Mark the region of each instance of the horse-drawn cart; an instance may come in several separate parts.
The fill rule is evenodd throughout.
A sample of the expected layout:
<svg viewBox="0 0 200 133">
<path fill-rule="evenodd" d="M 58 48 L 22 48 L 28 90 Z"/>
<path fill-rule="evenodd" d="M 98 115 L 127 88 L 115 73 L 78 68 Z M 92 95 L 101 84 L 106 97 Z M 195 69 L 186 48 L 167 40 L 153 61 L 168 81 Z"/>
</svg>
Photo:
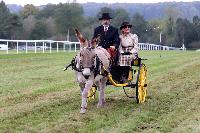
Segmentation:
<svg viewBox="0 0 200 133">
<path fill-rule="evenodd" d="M 112 57 L 110 53 L 105 49 L 98 45 L 100 38 L 96 38 L 95 41 L 91 41 L 91 43 L 85 39 L 79 31 L 75 29 L 76 34 L 79 41 L 82 47 L 80 51 L 72 60 L 70 64 L 66 66 L 64 70 L 71 66 L 74 71 L 75 69 L 75 74 L 81 90 L 82 100 L 80 113 L 85 113 L 87 108 L 87 98 L 94 98 L 97 88 L 99 92 L 99 99 L 97 107 L 102 107 L 105 102 L 104 88 L 105 90 L 106 85 L 112 85 L 118 87 L 122 87 L 127 97 L 132 98 L 136 98 L 137 103 L 141 103 L 144 102 L 147 94 L 147 69 L 145 64 L 143 63 L 141 58 L 137 58 L 131 61 L 131 65 L 126 66 L 122 66 L 116 65 L 118 63 L 113 63 Z M 135 88 L 135 96 L 131 96 L 127 94 L 126 88 Z M 116 62 L 119 60 L 113 60 Z"/>
<path fill-rule="evenodd" d="M 123 87 L 124 92 L 128 98 L 135 98 L 137 103 L 142 103 L 144 102 L 147 95 L 147 68 L 145 64 L 142 61 L 147 59 L 136 58 L 131 64 L 131 66 L 121 66 L 115 65 L 110 67 L 110 72 L 108 71 L 103 67 L 103 71 L 102 73 L 107 76 L 108 80 L 106 84 L 108 85 L 112 85 L 116 87 Z M 95 97 L 95 93 L 96 93 L 97 88 L 95 85 L 89 90 L 88 97 L 90 99 L 91 99 Z M 135 91 L 131 91 L 136 93 L 135 94 L 135 96 L 133 96 L 134 94 L 128 94 L 126 90 L 127 89 L 132 89 L 135 88 Z M 77 69 L 73 67 L 75 62 L 72 60 L 71 64 L 66 67 L 65 69 L 66 69 L 70 66 L 72 66 L 72 69 L 76 70 Z"/>
<path fill-rule="evenodd" d="M 137 103 L 142 103 L 144 102 L 147 95 L 147 68 L 145 64 L 141 62 L 143 61 L 141 60 L 147 60 L 145 59 L 137 58 L 137 59 L 133 61 L 131 66 L 111 66 L 111 69 L 109 73 L 105 68 L 104 71 L 104 72 L 108 78 L 107 86 L 108 85 L 112 85 L 116 87 L 123 87 L 124 93 L 125 93 L 127 97 L 136 99 Z M 95 87 L 91 89 L 88 95 L 88 98 L 94 97 L 96 90 L 96 86 L 93 86 Z M 132 95 L 134 94 L 128 94 L 126 90 L 127 89 L 131 89 L 135 88 L 135 96 Z M 134 92 L 133 90 L 132 92 Z"/>
</svg>

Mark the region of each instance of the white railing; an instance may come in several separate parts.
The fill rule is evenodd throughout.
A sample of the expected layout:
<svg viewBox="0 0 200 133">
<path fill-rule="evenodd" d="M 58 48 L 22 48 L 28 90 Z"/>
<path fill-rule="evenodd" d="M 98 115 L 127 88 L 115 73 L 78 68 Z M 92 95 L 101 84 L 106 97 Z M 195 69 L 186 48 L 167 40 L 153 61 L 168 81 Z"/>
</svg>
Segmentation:
<svg viewBox="0 0 200 133">
<path fill-rule="evenodd" d="M 18 53 L 23 51 L 23 53 L 30 53 L 28 52 L 35 53 L 41 52 L 44 53 L 49 52 L 49 53 L 62 51 L 64 52 L 67 51 L 75 51 L 80 50 L 80 43 L 78 42 L 62 41 L 44 40 L 12 40 L 0 39 L 0 50 L 2 50 L 6 51 L 7 54 L 12 53 L 8 51 L 15 51 L 17 52 L 13 52 L 18 54 Z M 180 48 L 171 47 L 167 46 L 153 44 L 145 43 L 139 43 L 139 50 L 186 50 L 184 46 Z"/>
<path fill-rule="evenodd" d="M 173 47 L 160 45 L 145 43 L 139 43 L 139 50 L 186 50 L 185 46 L 184 48 L 184 43 L 183 46 L 180 48 Z"/>
<path fill-rule="evenodd" d="M 32 52 L 37 53 L 42 51 L 42 53 L 48 52 L 51 53 L 52 51 L 52 50 L 57 52 L 62 51 L 75 51 L 79 49 L 80 49 L 80 43 L 78 42 L 62 41 L 44 40 L 12 40 L 0 39 L 0 50 L 6 50 L 7 55 L 11 50 L 16 52 L 18 55 L 19 51 L 25 51 L 25 53 Z M 2 49 L 1 47 L 2 45 Z"/>
</svg>

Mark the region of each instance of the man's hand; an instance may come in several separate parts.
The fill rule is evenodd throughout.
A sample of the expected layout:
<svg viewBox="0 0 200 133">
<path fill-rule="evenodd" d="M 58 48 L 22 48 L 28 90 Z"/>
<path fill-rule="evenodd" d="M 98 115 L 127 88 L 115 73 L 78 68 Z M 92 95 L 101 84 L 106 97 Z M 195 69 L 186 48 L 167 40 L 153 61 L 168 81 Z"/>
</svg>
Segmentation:
<svg viewBox="0 0 200 133">
<path fill-rule="evenodd" d="M 110 46 L 111 49 L 114 50 L 116 49 L 115 46 Z"/>
</svg>

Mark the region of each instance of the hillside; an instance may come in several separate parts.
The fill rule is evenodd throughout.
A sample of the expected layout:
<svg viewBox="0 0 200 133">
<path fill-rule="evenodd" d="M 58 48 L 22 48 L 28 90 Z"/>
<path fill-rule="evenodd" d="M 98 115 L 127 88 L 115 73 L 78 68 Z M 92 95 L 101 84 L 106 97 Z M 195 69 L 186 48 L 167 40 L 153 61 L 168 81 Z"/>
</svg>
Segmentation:
<svg viewBox="0 0 200 133">
<path fill-rule="evenodd" d="M 200 2 L 165 2 L 163 3 L 146 4 L 134 3 L 116 3 L 112 4 L 100 3 L 89 3 L 81 4 L 83 7 L 85 16 L 94 16 L 99 12 L 102 7 L 109 7 L 113 9 L 120 8 L 126 9 L 127 11 L 130 15 L 131 16 L 136 13 L 139 13 L 144 16 L 145 19 L 158 18 L 160 18 L 164 16 L 165 14 L 165 10 L 171 7 L 175 7 L 177 10 L 181 12 L 180 15 L 180 17 L 188 18 L 189 19 L 193 18 L 194 15 L 200 16 Z M 8 5 L 8 9 L 9 8 L 11 12 L 19 13 L 20 9 L 21 11 L 23 7 L 22 7 L 18 5 Z"/>
<path fill-rule="evenodd" d="M 171 7 L 175 7 L 177 10 L 181 12 L 180 17 L 182 17 L 190 19 L 195 15 L 200 16 L 200 2 L 165 2 L 163 3 L 144 4 L 136 3 L 116 3 L 112 4 L 98 3 L 90 3 L 82 4 L 85 12 L 86 17 L 87 16 L 93 16 L 97 14 L 103 6 L 104 7 L 109 7 L 113 9 L 120 8 L 126 9 L 126 10 L 130 15 L 130 16 L 136 13 L 139 13 L 144 16 L 145 19 L 158 18 L 160 18 L 164 16 L 165 14 L 165 10 Z"/>
</svg>

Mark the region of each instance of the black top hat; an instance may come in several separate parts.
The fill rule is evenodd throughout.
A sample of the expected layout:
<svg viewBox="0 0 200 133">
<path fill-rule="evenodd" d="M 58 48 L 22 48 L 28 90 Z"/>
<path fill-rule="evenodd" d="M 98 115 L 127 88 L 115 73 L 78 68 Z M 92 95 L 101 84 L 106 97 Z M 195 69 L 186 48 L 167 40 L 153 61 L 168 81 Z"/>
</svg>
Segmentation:
<svg viewBox="0 0 200 133">
<path fill-rule="evenodd" d="M 98 19 L 101 20 L 106 19 L 107 20 L 112 19 L 109 14 L 110 13 L 103 13 L 101 18 Z"/>
<path fill-rule="evenodd" d="M 120 30 L 123 30 L 121 29 L 127 26 L 131 28 L 132 26 L 133 25 L 129 24 L 129 22 L 123 22 L 120 27 Z"/>
</svg>

